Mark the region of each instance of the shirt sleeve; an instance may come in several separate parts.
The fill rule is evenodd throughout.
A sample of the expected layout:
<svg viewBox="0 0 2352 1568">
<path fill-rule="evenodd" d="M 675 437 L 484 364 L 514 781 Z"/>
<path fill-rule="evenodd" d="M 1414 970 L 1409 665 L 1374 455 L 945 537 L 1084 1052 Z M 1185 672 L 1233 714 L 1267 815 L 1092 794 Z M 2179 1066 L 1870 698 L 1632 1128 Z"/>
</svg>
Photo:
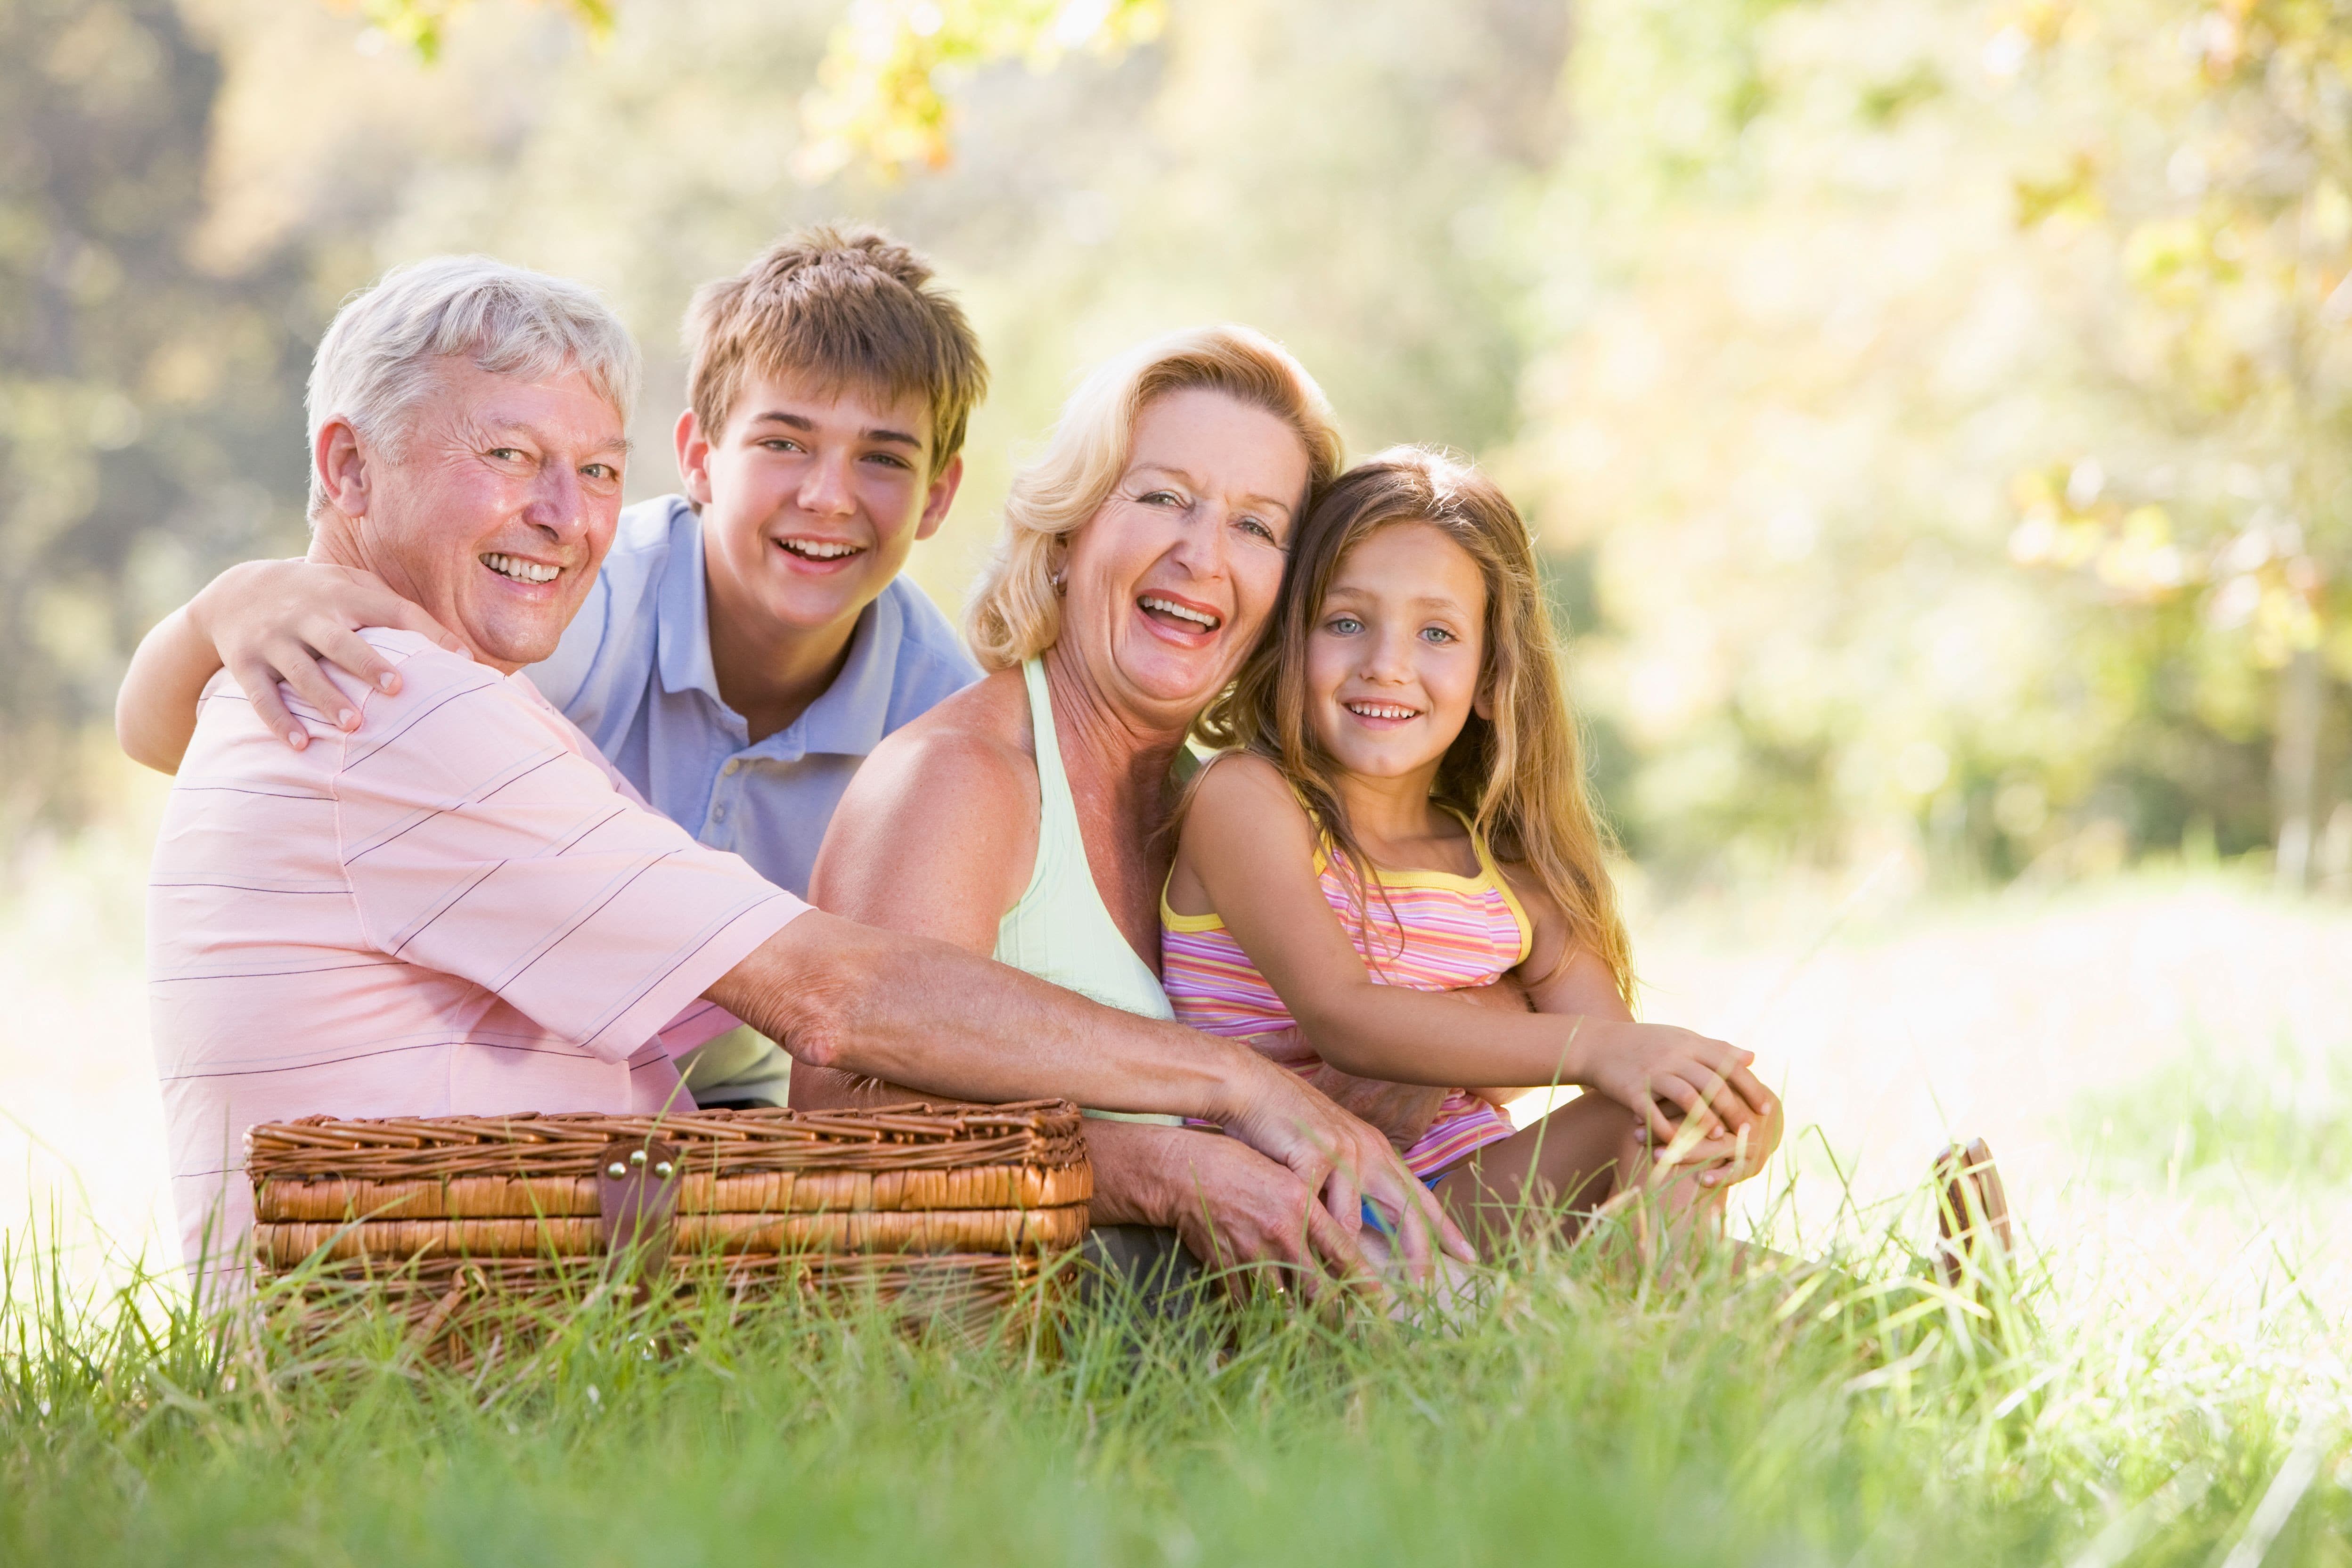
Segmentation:
<svg viewBox="0 0 2352 1568">
<path fill-rule="evenodd" d="M 482 985 L 555 1035 L 609 1060 L 623 1061 L 651 1041 L 715 982 L 807 906 L 763 880 L 736 856 L 700 845 L 676 825 L 621 794 L 577 735 L 489 669 L 427 647 L 402 662 L 403 689 L 396 697 L 370 696 L 362 727 L 346 740 L 333 779 L 340 856 L 369 942 L 388 956 Z"/>
</svg>

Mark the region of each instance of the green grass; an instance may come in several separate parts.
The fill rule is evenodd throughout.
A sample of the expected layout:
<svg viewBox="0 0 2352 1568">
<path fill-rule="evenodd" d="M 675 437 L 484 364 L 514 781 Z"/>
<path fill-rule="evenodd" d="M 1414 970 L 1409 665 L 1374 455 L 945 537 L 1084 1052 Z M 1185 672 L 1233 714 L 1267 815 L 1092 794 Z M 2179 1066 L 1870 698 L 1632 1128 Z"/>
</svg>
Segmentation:
<svg viewBox="0 0 2352 1568">
<path fill-rule="evenodd" d="M 1820 1249 L 1840 1265 L 1637 1284 L 1586 1249 L 1518 1259 L 1483 1306 L 1436 1330 L 1263 1306 L 1160 1321 L 1117 1301 L 1071 1310 L 1057 1351 L 901 1331 L 882 1311 L 775 1305 L 737 1319 L 691 1310 L 639 1315 L 594 1302 L 562 1317 L 537 1347 L 460 1373 L 420 1362 L 385 1321 L 362 1319 L 309 1341 L 286 1337 L 282 1310 L 206 1326 L 152 1281 L 85 1294 L 18 1242 L 0 1366 L 0 1560 L 12 1562 L 696 1563 L 742 1561 L 1069 1563 L 1551 1562 L 1645 1564 L 2068 1562 L 2120 1519 L 2142 1563 L 2207 1563 L 2244 1538 L 2276 1476 L 2312 1470 L 2263 1562 L 2346 1563 L 2344 1315 L 2273 1312 L 2213 1335 L 2199 1304 L 2087 1291 L 2030 1254 L 1979 1302 L 1934 1287 L 1902 1237 L 1925 1231 L 1920 1204 L 1851 1217 Z M 2155 1514 L 2135 1531 L 2130 1510 L 2183 1474 Z"/>
<path fill-rule="evenodd" d="M 2340 1055 L 2305 1051 L 2284 1038 L 2268 1050 L 2227 1060 L 2202 1041 L 2189 1057 L 2165 1063 L 2132 1084 L 2084 1105 L 2083 1114 L 2111 1157 L 2109 1175 L 2119 1183 L 2241 1196 L 2244 1177 L 2273 1184 L 2340 1188 L 2352 1181 L 2352 1061 Z"/>
<path fill-rule="evenodd" d="M 905 1336 L 877 1314 L 775 1310 L 742 1321 L 675 1324 L 672 1354 L 647 1358 L 643 1325 L 589 1311 L 532 1353 L 464 1377 L 418 1363 L 380 1323 L 305 1345 L 205 1330 L 122 1256 L 161 1252 L 163 1123 L 144 1026 L 139 907 L 148 831 L 133 822 L 62 847 L 0 904 L 0 1215 L 43 1215 L 0 1243 L 0 1563 L 699 1563 L 726 1562 L 1118 1563 L 1411 1563 L 2328 1564 L 2352 1565 L 2352 906 L 2279 899 L 2247 876 L 2151 872 L 2051 893 L 1947 901 L 1797 885 L 1637 915 L 1652 1014 L 1754 1045 L 1789 1095 L 1797 1128 L 1770 1173 L 1740 1192 L 1735 1231 L 1843 1268 L 1791 1310 L 1786 1275 L 1632 1291 L 1583 1255 L 1522 1260 L 1490 1306 L 1446 1333 L 1259 1310 L 1199 1324 L 1139 1323 L 1113 1306 L 1076 1313 L 1058 1360 Z M 1985 1319 L 1927 1292 L 1910 1245 L 1930 1233 L 1919 1178 L 1945 1139 L 1982 1133 L 2002 1156 L 2027 1242 L 2012 1292 Z"/>
</svg>

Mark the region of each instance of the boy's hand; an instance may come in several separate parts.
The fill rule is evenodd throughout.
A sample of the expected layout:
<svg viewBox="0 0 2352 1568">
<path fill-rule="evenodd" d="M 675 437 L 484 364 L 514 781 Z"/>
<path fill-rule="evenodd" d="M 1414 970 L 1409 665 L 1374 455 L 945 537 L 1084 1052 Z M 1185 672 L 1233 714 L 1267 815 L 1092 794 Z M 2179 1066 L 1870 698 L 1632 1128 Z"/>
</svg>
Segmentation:
<svg viewBox="0 0 2352 1568">
<path fill-rule="evenodd" d="M 1639 1115 L 1658 1148 L 1669 1147 L 1686 1121 L 1698 1139 L 1728 1139 L 1743 1130 L 1754 1140 L 1760 1123 L 1778 1110 L 1775 1099 L 1748 1070 L 1753 1053 L 1671 1025 L 1590 1025 L 1591 1062 L 1583 1080 Z"/>
<path fill-rule="evenodd" d="M 456 652 L 466 653 L 465 645 L 422 608 L 393 592 L 378 576 L 363 570 L 297 560 L 268 560 L 232 567 L 202 590 L 187 607 L 190 626 L 211 644 L 267 726 L 299 752 L 309 744 L 309 733 L 285 705 L 278 689 L 281 682 L 341 730 L 356 729 L 359 714 L 321 668 L 331 663 L 368 685 L 391 693 L 400 686 L 394 667 L 357 634 L 357 627 L 378 626 L 414 631 Z"/>
</svg>

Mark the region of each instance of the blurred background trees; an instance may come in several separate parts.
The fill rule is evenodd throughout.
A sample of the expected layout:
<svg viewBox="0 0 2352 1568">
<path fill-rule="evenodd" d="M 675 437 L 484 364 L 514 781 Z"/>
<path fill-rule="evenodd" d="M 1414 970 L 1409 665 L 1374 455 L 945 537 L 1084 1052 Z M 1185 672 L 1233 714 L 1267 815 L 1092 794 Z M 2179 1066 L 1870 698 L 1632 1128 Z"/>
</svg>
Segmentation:
<svg viewBox="0 0 2352 1568">
<path fill-rule="evenodd" d="M 152 617 L 228 559 L 301 546 L 299 384 L 310 343 L 340 297 L 394 262 L 440 249 L 481 249 L 593 281 L 622 309 L 653 357 L 633 492 L 668 488 L 667 426 L 683 394 L 675 326 L 688 292 L 794 223 L 839 214 L 881 221 L 934 253 L 975 314 L 997 374 L 958 513 L 916 569 L 944 604 L 961 597 L 1009 469 L 1084 364 L 1146 332 L 1208 317 L 1249 320 L 1290 342 L 1330 390 L 1358 452 L 1403 438 L 1452 443 L 1490 462 L 1528 508 L 1549 554 L 1611 806 L 1637 856 L 1686 877 L 1739 876 L 1908 856 L 1954 877 L 2063 876 L 2142 854 L 2269 852 L 2289 881 L 2352 880 L 2345 682 L 2352 674 L 2345 425 L 2352 195 L 2345 70 L 2352 16 L 2268 0 L 1962 4 L 1936 0 L 672 0 L 665 5 L 369 0 L 353 11 L 289 0 L 0 0 L 0 828 L 70 824 L 105 787 L 100 722 L 128 645 Z"/>
</svg>

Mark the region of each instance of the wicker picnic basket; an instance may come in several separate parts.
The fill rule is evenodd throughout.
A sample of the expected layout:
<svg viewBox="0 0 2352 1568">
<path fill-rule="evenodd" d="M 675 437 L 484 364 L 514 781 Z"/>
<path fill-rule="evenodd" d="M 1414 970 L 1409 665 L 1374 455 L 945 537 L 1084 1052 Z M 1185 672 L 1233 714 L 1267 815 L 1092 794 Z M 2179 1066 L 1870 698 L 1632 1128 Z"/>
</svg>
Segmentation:
<svg viewBox="0 0 2352 1568">
<path fill-rule="evenodd" d="M 466 1283 L 527 1293 L 564 1291 L 625 1266 L 639 1283 L 721 1283 L 740 1292 L 795 1281 L 805 1289 L 859 1285 L 893 1293 L 950 1277 L 991 1300 L 1008 1298 L 1084 1237 L 1092 1187 L 1079 1110 L 1065 1100 L 945 1110 L 918 1103 L 862 1111 L 720 1110 L 631 1116 L 591 1113 L 362 1120 L 318 1117 L 251 1128 L 247 1167 L 254 1186 L 256 1260 L 264 1278 L 292 1273 L 306 1280 L 405 1282 L 411 1295 L 433 1300 Z"/>
</svg>

